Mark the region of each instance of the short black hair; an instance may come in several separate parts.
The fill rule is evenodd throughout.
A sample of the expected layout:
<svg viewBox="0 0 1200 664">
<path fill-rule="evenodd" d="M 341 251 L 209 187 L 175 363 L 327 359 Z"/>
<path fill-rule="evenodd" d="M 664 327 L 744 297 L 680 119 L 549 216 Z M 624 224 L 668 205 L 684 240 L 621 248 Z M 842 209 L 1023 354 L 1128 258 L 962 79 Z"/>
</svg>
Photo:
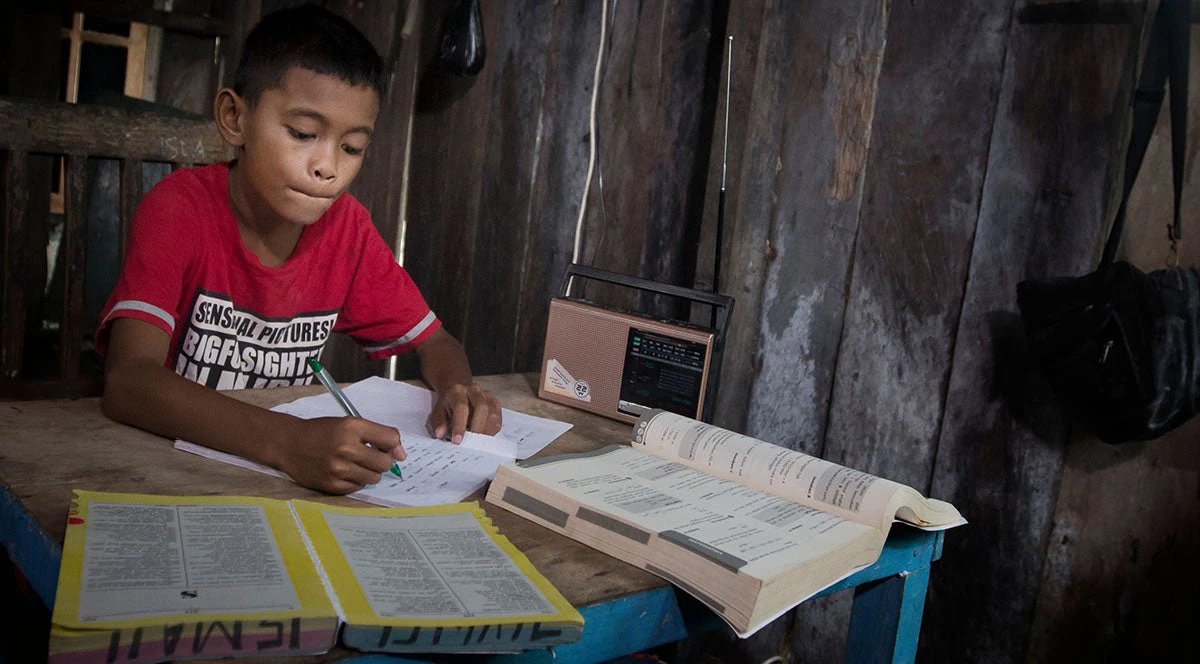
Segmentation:
<svg viewBox="0 0 1200 664">
<path fill-rule="evenodd" d="M 347 20 L 321 7 L 314 5 L 303 5 L 267 14 L 248 34 L 234 78 L 233 90 L 253 107 L 265 91 L 280 87 L 289 68 L 297 67 L 336 77 L 354 86 L 371 86 L 382 99 L 385 87 L 382 59 L 371 43 Z"/>
</svg>

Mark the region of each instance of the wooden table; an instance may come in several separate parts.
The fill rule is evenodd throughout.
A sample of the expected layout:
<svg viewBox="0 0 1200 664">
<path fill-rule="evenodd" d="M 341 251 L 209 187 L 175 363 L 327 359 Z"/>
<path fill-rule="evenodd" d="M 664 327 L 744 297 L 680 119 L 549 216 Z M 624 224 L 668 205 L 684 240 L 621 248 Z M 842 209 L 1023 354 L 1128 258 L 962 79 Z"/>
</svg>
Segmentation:
<svg viewBox="0 0 1200 664">
<path fill-rule="evenodd" d="M 98 399 L 0 402 L 0 541 L 47 607 L 53 608 L 67 512 L 73 489 L 169 495 L 251 495 L 283 499 L 303 498 L 332 504 L 364 505 L 351 499 L 324 495 L 282 480 L 176 451 L 167 439 L 113 422 L 101 415 Z M 585 617 L 584 637 L 578 644 L 522 654 L 490 657 L 488 661 L 555 662 L 600 662 L 684 638 L 688 631 L 718 626 L 714 616 L 661 579 L 485 502 L 484 509 L 504 533 Z M 941 556 L 942 535 L 898 526 L 894 528 L 879 562 L 821 594 L 855 587 L 847 661 L 896 662 L 914 660 L 930 564 Z M 478 378 L 509 409 L 573 423 L 574 427 L 541 454 L 585 451 L 629 440 L 630 426 L 535 398 L 537 374 L 514 374 Z M 238 399 L 268 407 L 320 392 L 320 386 L 229 392 Z M 339 649 L 320 657 L 280 659 L 286 662 L 316 662 L 354 658 L 359 662 L 419 662 L 436 660 L 363 654 Z M 470 499 L 483 500 L 482 491 Z"/>
</svg>

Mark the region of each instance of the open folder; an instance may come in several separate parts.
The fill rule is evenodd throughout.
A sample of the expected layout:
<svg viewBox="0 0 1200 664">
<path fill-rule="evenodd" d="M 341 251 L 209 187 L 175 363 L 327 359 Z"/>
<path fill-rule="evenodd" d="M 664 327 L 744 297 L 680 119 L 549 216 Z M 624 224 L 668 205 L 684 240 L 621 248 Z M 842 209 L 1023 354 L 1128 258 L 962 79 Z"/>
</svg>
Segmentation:
<svg viewBox="0 0 1200 664">
<path fill-rule="evenodd" d="M 50 662 L 97 661 L 146 662 L 188 658 L 324 652 L 340 638 L 347 647 L 376 652 L 510 652 L 575 642 L 582 634 L 583 618 L 497 529 L 475 502 L 420 508 L 346 508 L 299 500 L 287 501 L 249 497 L 182 497 L 103 493 L 77 490 L 70 510 L 51 629 Z"/>
</svg>

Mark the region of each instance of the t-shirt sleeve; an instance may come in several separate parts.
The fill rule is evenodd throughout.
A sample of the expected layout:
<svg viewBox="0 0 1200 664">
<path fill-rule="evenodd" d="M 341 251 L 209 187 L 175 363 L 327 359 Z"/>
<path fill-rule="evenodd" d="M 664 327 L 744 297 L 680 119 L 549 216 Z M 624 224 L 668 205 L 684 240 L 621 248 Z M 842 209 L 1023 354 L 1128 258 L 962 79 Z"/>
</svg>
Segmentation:
<svg viewBox="0 0 1200 664">
<path fill-rule="evenodd" d="M 115 288 L 101 311 L 95 341 L 97 351 L 102 355 L 106 353 L 112 322 L 118 318 L 134 318 L 152 324 L 173 337 L 178 321 L 184 274 L 196 243 L 184 240 L 187 236 L 181 217 L 192 205 L 188 196 L 173 185 L 177 182 L 163 181 L 144 197 L 136 211 L 131 225 L 124 263 Z"/>
<path fill-rule="evenodd" d="M 364 348 L 369 358 L 373 360 L 382 359 L 414 349 L 440 328 L 441 323 L 431 310 L 409 275 L 396 261 L 393 254 L 368 219 L 360 259 L 346 300 L 338 316 L 335 330 L 349 335 Z"/>
</svg>

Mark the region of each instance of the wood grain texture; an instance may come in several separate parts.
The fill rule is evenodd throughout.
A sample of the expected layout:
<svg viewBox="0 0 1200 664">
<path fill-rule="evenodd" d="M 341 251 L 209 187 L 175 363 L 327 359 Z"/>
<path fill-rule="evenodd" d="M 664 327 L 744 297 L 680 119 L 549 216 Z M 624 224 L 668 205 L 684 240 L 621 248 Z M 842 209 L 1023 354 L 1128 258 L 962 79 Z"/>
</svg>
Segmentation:
<svg viewBox="0 0 1200 664">
<path fill-rule="evenodd" d="M 52 157 L 46 155 L 28 154 L 25 160 L 25 200 L 21 205 L 24 217 L 14 253 L 10 253 L 6 271 L 11 284 L 22 290 L 18 298 L 23 308 L 23 331 L 22 354 L 17 360 L 20 366 L 18 381 L 53 376 L 57 368 L 56 335 L 45 321 L 57 321 L 57 312 L 52 312 L 57 299 L 47 291 L 50 280 L 49 261 L 46 249 L 50 244 L 52 220 L 48 204 L 38 204 L 49 200 L 56 163 Z"/>
<path fill-rule="evenodd" d="M 99 382 L 92 377 L 80 377 L 80 360 L 88 315 L 84 305 L 88 256 L 86 159 L 92 156 L 134 159 L 125 172 L 126 185 L 141 195 L 141 160 L 162 161 L 170 159 L 213 161 L 225 158 L 225 148 L 210 121 L 151 112 L 0 97 L 0 148 L 18 154 L 24 179 L 21 193 L 5 201 L 13 240 L 7 243 L 5 273 L 6 291 L 6 394 L 29 396 L 68 393 L 81 388 L 94 395 Z M 36 203 L 49 197 L 53 159 L 48 154 L 68 154 L 63 185 L 67 201 L 55 274 L 50 275 L 46 248 L 50 245 L 51 225 L 48 206 Z M 120 207 L 131 215 L 135 194 L 131 190 Z M 23 316 L 23 329 L 17 322 Z"/>
<path fill-rule="evenodd" d="M 757 353 L 759 331 L 757 323 L 761 310 L 767 262 L 773 250 L 768 241 L 774 194 L 774 175 L 779 165 L 784 111 L 791 92 L 783 72 L 794 59 L 792 49 L 798 45 L 787 36 L 799 27 L 787 23 L 788 11 L 797 9 L 795 3 L 765 1 L 758 12 L 743 7 L 744 14 L 733 13 L 728 24 L 731 31 L 745 24 L 749 31 L 758 32 L 758 42 L 752 46 L 754 55 L 745 65 L 734 64 L 734 79 L 749 77 L 749 96 L 744 109 L 734 106 L 746 128 L 745 139 L 740 160 L 731 163 L 728 171 L 738 195 L 727 198 L 726 235 L 730 242 L 723 253 L 722 292 L 736 299 L 726 342 L 725 358 L 714 423 L 736 430 L 744 430 L 750 393 L 764 361 Z"/>
<path fill-rule="evenodd" d="M 972 523 L 952 533 L 931 583 L 920 660 L 997 662 L 1196 657 L 1197 575 L 1195 423 L 1157 442 L 1114 450 L 1071 430 L 1040 378 L 1025 371 L 1014 293 L 1020 279 L 1085 273 L 1094 265 L 1119 171 L 1125 70 L 1136 25 L 1024 24 L 1017 18 L 1030 2 L 704 0 L 698 3 L 615 3 L 600 90 L 599 145 L 605 187 L 591 183 L 583 258 L 601 267 L 706 288 L 711 282 L 716 197 L 719 188 L 725 33 L 734 37 L 723 291 L 736 297 L 716 423 L 908 482 L 956 504 Z M 477 372 L 537 369 L 541 358 L 547 308 L 569 259 L 588 160 L 588 112 L 599 31 L 600 2 L 483 2 L 489 66 L 473 80 L 438 72 L 434 55 L 447 2 L 429 2 L 412 44 L 397 41 L 402 3 L 325 2 L 361 27 L 395 69 L 371 153 L 355 189 L 389 242 L 398 234 L 404 189 L 410 197 L 406 265 L 449 330 L 463 338 Z M 830 661 L 843 654 L 847 597 L 806 604 L 752 642 L 696 639 L 667 660 L 757 661 L 785 652 L 795 660 Z M 1161 265 L 1170 181 L 1163 125 L 1155 136 L 1131 209 L 1127 255 L 1148 270 Z M 178 35 L 163 48 L 166 101 L 210 115 L 212 41 Z M 593 551 L 580 545 L 565 551 L 535 535 L 517 543 L 536 563 L 568 578 Z M 178 476 L 119 475 L 119 459 L 95 457 L 71 444 L 108 479 L 165 491 Z M 1185 264 L 1197 265 L 1195 201 L 1194 167 L 1185 190 Z M 624 589 L 628 579 L 616 572 L 581 578 L 567 596 Z M 83 439 L 94 431 L 71 423 L 65 408 L 46 412 L 48 435 Z M 22 329 L 6 286 L 1 359 L 21 357 L 9 328 Z M 346 340 L 347 364 L 332 364 L 343 381 L 378 371 Z M 80 471 L 25 478 L 54 490 L 98 478 Z M 215 492 L 232 491 L 199 459 L 178 461 Z M 411 180 L 400 181 L 408 106 L 414 106 Z M 122 449 L 133 455 L 173 454 L 163 441 L 133 438 Z M 30 234 L 2 235 L 2 256 L 24 256 Z M 560 407 L 519 396 L 502 396 L 507 406 L 547 413 Z M 5 224 L 29 211 L 26 196 L 5 207 Z M 29 191 L 28 170 L 6 174 L 7 186 Z M 268 493 L 298 489 L 254 476 Z M 524 520 L 498 512 L 501 529 L 520 528 Z M 659 303 L 616 297 L 617 303 L 654 309 Z M 164 157 L 152 144 L 135 157 L 151 161 Z M 263 12 L 297 0 L 263 0 Z M 15 457 L 0 455 L 0 477 Z M 44 134 L 21 124 L 12 133 Z M 173 162 L 206 161 L 176 153 Z M 1193 57 L 1193 92 L 1200 68 Z"/>
<path fill-rule="evenodd" d="M 1195 526 L 1200 520 L 1200 463 L 1196 451 L 1200 420 L 1194 419 L 1165 437 L 1148 443 L 1112 446 L 1090 437 L 1077 436 L 1066 451 L 1037 594 L 1028 649 L 1028 661 L 1197 661 L 1200 657 L 1200 635 L 1195 630 L 1200 614 L 1195 598 L 1200 588 L 1200 572 L 1194 564 L 1200 554 L 1200 535 Z"/>
<path fill-rule="evenodd" d="M 173 10 L 167 11 L 157 8 L 154 0 L 12 0 L 17 4 L 58 15 L 71 11 L 78 11 L 117 21 L 135 21 L 163 27 L 173 31 L 211 37 L 231 35 L 232 27 L 228 21 L 211 15 L 212 4 L 220 4 L 206 0 L 201 3 L 194 0 L 178 0 L 173 3 Z"/>
<path fill-rule="evenodd" d="M 722 51 L 710 74 L 719 80 L 712 132 L 701 227 L 697 248 L 694 288 L 711 291 L 716 253 L 716 228 L 723 168 L 726 188 L 726 225 L 723 231 L 723 277 L 720 292 L 725 293 L 729 270 L 735 269 L 726 255 L 734 240 L 730 230 L 734 214 L 744 193 L 740 166 L 746 157 L 747 138 L 751 127 L 748 114 L 755 100 L 753 92 L 756 82 L 757 62 L 764 30 L 770 27 L 764 23 L 764 13 L 771 3 L 759 0 L 730 3 L 715 14 L 712 39 L 721 41 Z M 710 323 L 711 318 L 707 307 L 697 307 L 691 320 L 697 323 Z M 728 124 L 725 115 L 728 78 Z M 729 35 L 734 37 L 731 49 L 726 42 Z"/>
<path fill-rule="evenodd" d="M 782 77 L 784 88 L 793 90 L 782 110 L 776 168 L 771 182 L 773 204 L 766 222 L 767 259 L 764 263 L 761 305 L 753 322 L 759 333 L 754 355 L 764 359 L 749 393 L 745 427 L 748 433 L 788 447 L 814 453 L 820 450 L 842 326 L 843 311 L 861 204 L 861 192 L 877 102 L 877 81 L 884 52 L 887 9 L 883 2 L 865 2 L 850 6 L 840 2 L 791 6 L 776 38 L 793 42 L 791 57 L 770 75 Z"/>
<path fill-rule="evenodd" d="M 39 370 L 54 371 L 53 351 L 40 353 L 40 345 L 28 338 L 41 333 L 43 316 L 42 306 L 48 277 L 46 252 L 51 224 L 49 205 L 38 202 L 49 200 L 55 166 L 50 157 L 30 154 L 28 150 L 13 145 L 8 168 L 16 168 L 6 204 L 10 209 L 0 213 L 6 216 L 5 223 L 12 224 L 6 232 L 3 281 L 5 290 L 2 329 L 0 336 L 0 381 L 4 381 L 3 391 L 9 395 L 23 377 L 27 354 L 37 354 L 43 365 Z M 60 50 L 61 17 L 29 8 L 14 7 L 10 9 L 14 22 L 1 28 L 7 36 L 4 48 L 9 52 L 10 64 L 0 84 L 3 94 L 21 97 L 36 105 L 41 100 L 56 98 L 61 77 Z M 10 116 L 7 108 L 0 106 L 0 124 L 21 119 Z"/>
<path fill-rule="evenodd" d="M 944 560 L 930 589 L 922 656 L 933 661 L 946 658 L 988 662 L 1026 661 L 1030 630 L 1068 435 L 1067 424 L 1041 379 L 1024 371 L 1022 334 L 1015 300 L 1016 284 L 1023 279 L 1082 274 L 1095 264 L 1105 212 L 1105 191 L 1114 169 L 1117 128 L 1128 107 L 1121 93 L 1131 27 L 1030 25 L 1012 22 L 998 109 L 987 157 L 987 178 L 982 197 L 967 288 L 957 334 L 931 493 L 955 504 L 972 524 L 946 541 Z"/>
<path fill-rule="evenodd" d="M 3 318 L 0 328 L 2 335 L 0 342 L 0 377 L 6 387 L 19 380 L 24 346 L 25 306 L 25 276 L 22 256 L 26 249 L 25 237 L 29 203 L 28 158 L 26 153 L 19 151 L 5 151 L 5 206 L 3 212 L 3 288 Z"/>
<path fill-rule="evenodd" d="M 571 258 L 581 197 L 586 176 L 588 153 L 588 120 L 596 51 L 599 39 L 600 5 L 595 2 L 580 3 L 557 3 L 545 53 L 546 63 L 543 91 L 537 111 L 538 139 L 531 148 L 536 154 L 536 174 L 531 183 L 526 242 L 522 252 L 516 256 L 521 274 L 518 328 L 512 360 L 514 370 L 540 371 L 550 298 L 559 294 L 563 276 Z"/>
<path fill-rule="evenodd" d="M 925 491 L 929 485 L 955 333 L 963 297 L 984 178 L 987 151 L 1001 75 L 1011 4 L 988 1 L 952 3 L 892 3 L 888 29 L 888 50 L 880 75 L 877 107 L 850 286 L 823 455 L 830 460 L 887 477 Z M 938 25 L 938 39 L 929 40 L 923 28 Z M 843 157 L 837 168 L 852 166 L 856 157 Z M 828 191 L 836 195 L 839 186 L 835 176 Z"/>
<path fill-rule="evenodd" d="M 462 338 L 476 372 L 538 367 L 549 299 L 556 292 L 570 255 L 587 161 L 588 114 L 600 19 L 599 4 L 517 2 L 483 7 L 488 48 L 487 66 L 472 80 L 457 79 L 439 70 L 431 52 L 441 34 L 440 13 L 427 18 L 422 29 L 425 40 L 415 122 L 405 264 L 450 332 Z M 698 220 L 704 183 L 696 163 L 706 164 L 712 106 L 701 102 L 715 90 L 715 82 L 707 83 L 711 5 L 694 6 L 616 5 L 601 87 L 598 138 L 606 189 L 617 211 L 609 228 L 599 229 L 603 217 L 598 177 L 591 187 L 583 262 L 678 283 L 691 283 L 693 254 L 672 251 L 690 231 L 685 219 Z M 638 247 L 632 255 L 622 241 Z"/>
<path fill-rule="evenodd" d="M 695 246 L 699 236 L 709 146 L 719 75 L 709 51 L 722 52 L 721 39 L 713 39 L 713 2 L 685 3 L 616 3 L 611 13 L 611 49 L 607 54 L 597 113 L 598 154 L 597 177 L 590 190 L 580 262 L 604 269 L 677 285 L 694 283 Z M 662 298 L 634 290 L 588 286 L 587 296 L 607 303 L 657 315 L 687 316 L 688 308 L 672 298 Z M 579 56 L 594 64 L 594 53 Z M 602 171 L 604 182 L 601 190 L 599 178 Z"/>
<path fill-rule="evenodd" d="M 491 96 L 487 110 L 490 130 L 485 138 L 482 173 L 499 175 L 482 179 L 475 253 L 476 258 L 462 339 L 474 371 L 483 374 L 514 371 L 516 363 L 516 344 L 522 311 L 523 290 L 527 267 L 526 255 L 532 223 L 531 195 L 536 181 L 543 176 L 540 149 L 549 43 L 556 32 L 555 19 L 559 11 L 552 3 L 503 3 L 499 8 L 498 30 L 487 55 L 492 62 Z"/>
<path fill-rule="evenodd" d="M 1172 141 L 1170 125 L 1170 91 L 1164 102 L 1130 198 L 1125 226 L 1125 236 L 1117 258 L 1127 260 L 1147 271 L 1165 268 L 1169 253 L 1167 229 L 1173 218 L 1173 179 L 1171 149 Z M 1200 30 L 1191 30 L 1191 58 L 1189 70 L 1188 136 L 1186 140 L 1184 174 L 1181 209 L 1182 236 L 1180 266 L 1200 266 L 1200 183 L 1200 169 L 1196 168 L 1196 160 L 1200 153 L 1200 36 Z M 1114 187 L 1114 194 L 1119 197 L 1121 189 Z"/>
<path fill-rule="evenodd" d="M 52 154 L 84 154 L 94 157 L 142 159 L 148 161 L 174 161 L 194 163 L 209 163 L 227 158 L 229 154 L 212 121 L 186 117 L 134 111 L 94 105 L 81 105 L 0 97 L 0 148 Z"/>
<path fill-rule="evenodd" d="M 65 216 L 58 259 L 63 262 L 62 299 L 63 308 L 61 312 L 58 345 L 58 376 L 68 380 L 77 378 L 80 372 L 80 356 L 84 338 L 84 310 L 83 297 L 86 260 L 87 230 L 86 156 L 68 155 L 65 161 L 64 204 Z"/>
<path fill-rule="evenodd" d="M 399 225 L 399 192 L 404 184 L 401 179 L 404 146 L 407 139 L 407 127 L 411 112 L 411 98 L 408 93 L 412 72 L 399 69 L 402 46 L 397 41 L 404 14 L 397 3 L 330 2 L 325 7 L 346 18 L 362 31 L 384 60 L 387 83 L 385 93 L 380 99 L 380 109 L 363 166 L 349 190 L 371 213 L 372 219 L 388 246 L 394 246 Z"/>
<path fill-rule="evenodd" d="M 120 161 L 119 172 L 118 215 L 118 265 L 123 265 L 130 227 L 137 207 L 143 195 L 143 174 L 142 161 L 137 159 L 126 159 Z"/>
<path fill-rule="evenodd" d="M 484 156 L 490 120 L 491 87 L 498 62 L 489 55 L 482 71 L 474 77 L 460 78 L 444 69 L 435 56 L 448 3 L 428 7 L 423 20 L 413 132 L 405 258 L 404 265 L 447 330 L 459 338 L 466 328 L 476 254 L 476 240 L 480 219 Z M 485 3 L 482 7 L 485 36 L 499 34 L 500 5 Z M 498 46 L 491 40 L 489 50 Z"/>
</svg>

